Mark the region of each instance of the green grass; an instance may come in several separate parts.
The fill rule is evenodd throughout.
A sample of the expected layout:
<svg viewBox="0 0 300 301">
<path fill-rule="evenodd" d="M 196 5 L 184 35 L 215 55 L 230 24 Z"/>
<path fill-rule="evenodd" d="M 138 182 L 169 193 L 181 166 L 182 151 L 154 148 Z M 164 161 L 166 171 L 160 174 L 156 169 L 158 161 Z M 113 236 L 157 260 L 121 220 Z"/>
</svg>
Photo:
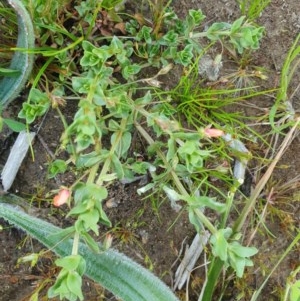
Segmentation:
<svg viewBox="0 0 300 301">
<path fill-rule="evenodd" d="M 240 10 L 242 15 L 246 15 L 249 20 L 251 20 L 255 21 L 262 15 L 264 10 L 271 2 L 271 0 L 237 0 L 238 5 L 239 3 Z"/>
</svg>

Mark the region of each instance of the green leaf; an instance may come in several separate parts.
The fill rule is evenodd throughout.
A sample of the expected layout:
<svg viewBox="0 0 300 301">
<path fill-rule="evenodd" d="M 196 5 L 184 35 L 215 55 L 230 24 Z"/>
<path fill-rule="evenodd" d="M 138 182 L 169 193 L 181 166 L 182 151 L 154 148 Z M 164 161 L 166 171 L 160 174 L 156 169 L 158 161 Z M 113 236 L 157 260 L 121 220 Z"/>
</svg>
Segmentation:
<svg viewBox="0 0 300 301">
<path fill-rule="evenodd" d="M 113 36 L 113 37 L 110 44 L 109 48 L 110 52 L 112 55 L 115 54 L 120 54 L 124 52 L 124 50 L 126 54 L 125 46 L 121 40 L 116 36 Z"/>
<path fill-rule="evenodd" d="M 114 8 L 115 8 L 115 6 L 123 2 L 121 1 L 123 0 L 103 0 L 101 3 L 101 7 L 106 8 L 104 9 L 110 10 Z"/>
<path fill-rule="evenodd" d="M 223 31 L 226 31 L 231 29 L 231 25 L 229 23 L 223 22 L 215 22 L 217 23 L 213 23 L 208 29 L 206 33 L 207 34 L 207 38 L 211 40 L 212 41 L 216 41 L 220 39 L 222 35 L 221 35 Z"/>
<path fill-rule="evenodd" d="M 186 46 L 185 46 L 184 50 L 183 50 L 178 53 L 178 58 L 174 61 L 177 62 L 178 62 L 184 66 L 187 66 L 192 63 L 192 60 L 194 56 L 193 53 L 193 47 L 192 45 L 188 45 Z"/>
<path fill-rule="evenodd" d="M 95 48 L 92 52 L 98 59 L 100 61 L 103 63 L 114 54 L 117 50 L 113 51 L 112 51 L 110 47 L 106 45 L 104 45 L 99 48 Z"/>
<path fill-rule="evenodd" d="M 66 281 L 66 283 L 69 290 L 71 292 L 75 295 L 81 300 L 84 300 L 81 288 L 82 284 L 82 279 L 80 275 L 77 272 L 73 271 L 71 272 L 69 272 Z"/>
<path fill-rule="evenodd" d="M 88 209 L 89 211 L 89 201 L 85 200 L 84 201 L 76 203 L 75 207 L 74 207 L 68 212 L 67 217 L 72 216 L 76 216 L 85 213 Z"/>
<path fill-rule="evenodd" d="M 201 231 L 203 228 L 203 226 L 198 217 L 195 213 L 193 209 L 190 207 L 188 207 L 189 219 L 189 220 L 194 226 L 197 232 L 197 233 L 201 233 Z"/>
<path fill-rule="evenodd" d="M 80 154 L 77 159 L 76 161 L 76 165 L 78 168 L 89 167 L 90 167 L 102 161 L 102 160 L 106 157 L 94 151 L 93 152 L 86 154 Z"/>
<path fill-rule="evenodd" d="M 241 245 L 237 242 L 232 242 L 229 247 L 231 252 L 233 252 L 240 257 L 247 258 L 245 257 L 250 257 L 256 254 L 257 254 L 258 250 L 254 247 L 245 247 Z"/>
<path fill-rule="evenodd" d="M 132 137 L 130 132 L 126 132 L 122 133 L 118 132 L 116 132 L 112 134 L 111 139 L 111 146 L 112 144 L 115 148 L 115 152 L 118 157 L 125 157 L 129 148 L 130 148 L 131 144 L 131 137 Z M 122 135 L 121 139 L 118 140 L 118 144 L 116 146 L 115 144 L 121 133 Z"/>
<path fill-rule="evenodd" d="M 214 255 L 219 257 L 222 261 L 227 262 L 228 258 L 228 244 L 227 240 L 230 236 L 232 233 L 232 229 L 228 228 L 224 229 L 221 229 L 211 236 L 210 240 L 212 247 L 212 251 Z"/>
<path fill-rule="evenodd" d="M 200 25 L 200 24 L 205 18 L 205 14 L 204 16 L 202 12 L 199 8 L 199 10 L 190 9 L 192 10 L 189 10 L 188 15 L 186 18 L 185 24 L 187 24 L 186 29 L 185 35 L 188 36 L 189 32 L 191 32 L 195 27 Z"/>
<path fill-rule="evenodd" d="M 241 278 L 243 276 L 245 267 L 247 262 L 245 258 L 242 258 L 233 253 L 229 253 L 229 259 L 230 265 L 234 270 L 236 273 L 237 277 Z"/>
<path fill-rule="evenodd" d="M 245 18 L 245 16 L 240 17 L 239 19 L 235 20 L 231 26 L 231 34 L 232 34 L 238 31 L 239 30 L 240 30 L 242 24 Z"/>
<path fill-rule="evenodd" d="M 92 79 L 88 77 L 73 77 L 72 80 L 72 86 L 74 90 L 80 93 L 88 93 L 93 82 L 93 79 Z"/>
<path fill-rule="evenodd" d="M 100 202 L 106 198 L 107 198 L 108 193 L 106 188 L 95 184 L 94 183 L 90 183 L 86 184 L 81 182 L 77 184 L 75 191 L 74 197 L 75 203 L 78 203 L 89 199 L 96 200 Z"/>
<path fill-rule="evenodd" d="M 20 132 L 26 130 L 26 125 L 20 122 L 16 121 L 12 119 L 2 118 L 4 119 L 2 119 L 5 124 L 13 131 L 16 132 Z"/>
<path fill-rule="evenodd" d="M 79 265 L 82 258 L 80 255 L 70 255 L 63 258 L 60 258 L 55 261 L 56 265 L 65 269 L 68 271 L 72 271 L 77 269 Z"/>
<path fill-rule="evenodd" d="M 78 220 L 81 220 L 83 223 L 86 230 L 87 231 L 91 230 L 97 235 L 99 235 L 98 229 L 98 225 L 97 224 L 99 220 L 100 216 L 98 210 L 94 209 L 92 210 L 90 210 L 83 213 L 78 216 Z"/>
<path fill-rule="evenodd" d="M 296 281 L 295 281 L 291 287 L 290 297 L 290 301 L 299 301 L 300 299 L 300 280 Z"/>
<path fill-rule="evenodd" d="M 151 103 L 152 99 L 152 96 L 150 92 L 148 90 L 147 92 L 143 97 L 139 98 L 138 97 L 135 101 L 135 105 L 138 106 L 144 106 Z"/>
<path fill-rule="evenodd" d="M 111 221 L 110 221 L 102 207 L 99 206 L 98 209 L 100 216 L 100 217 L 99 221 L 104 225 L 108 227 L 111 227 L 112 226 Z"/>
<path fill-rule="evenodd" d="M 168 46 L 174 46 L 178 44 L 178 34 L 173 30 L 169 30 L 164 36 L 163 35 L 159 41 L 158 39 L 158 43 L 161 45 Z"/>
<path fill-rule="evenodd" d="M 189 206 L 196 209 L 199 208 L 203 207 L 207 207 L 219 213 L 223 213 L 226 209 L 226 204 L 217 202 L 215 198 L 205 196 L 201 196 L 197 197 L 198 196 L 192 196 L 194 197 L 190 197 L 184 198 L 188 203 Z"/>
<path fill-rule="evenodd" d="M 83 232 L 82 234 L 81 232 L 81 237 L 82 237 L 85 243 L 93 252 L 98 253 L 100 252 L 100 249 L 98 244 L 92 237 L 92 236 L 85 232 Z"/>
<path fill-rule="evenodd" d="M 48 178 L 52 178 L 56 176 L 59 173 L 64 173 L 67 169 L 67 164 L 64 160 L 58 159 L 50 163 L 50 164 L 48 168 Z"/>
<path fill-rule="evenodd" d="M 136 36 L 137 41 L 142 41 L 143 39 L 146 43 L 150 44 L 152 41 L 151 35 L 152 29 L 152 28 L 147 26 L 143 26 L 139 32 Z"/>
<path fill-rule="evenodd" d="M 136 64 L 130 64 L 132 65 L 127 65 L 122 69 L 122 73 L 123 77 L 127 80 L 133 76 L 134 75 L 140 72 L 140 71 L 142 67 L 140 65 Z"/>
<path fill-rule="evenodd" d="M 33 88 L 34 89 L 31 89 L 28 101 L 22 104 L 22 108 L 18 115 L 19 118 L 24 118 L 28 124 L 32 123 L 36 118 L 41 116 L 44 115 L 50 106 L 50 101 L 46 93 L 44 93 L 37 89 Z"/>
<path fill-rule="evenodd" d="M 205 18 L 205 14 L 204 16 L 201 10 L 201 9 L 196 10 L 192 9 L 190 9 L 188 13 L 191 18 L 193 19 L 194 23 L 194 25 L 200 25 L 200 24 Z"/>
<path fill-rule="evenodd" d="M 114 170 L 114 171 L 117 175 L 119 179 L 123 179 L 124 177 L 124 172 L 122 164 L 119 159 L 114 153 L 112 156 L 112 162 Z"/>
<path fill-rule="evenodd" d="M 130 165 L 132 166 L 130 166 L 133 172 L 137 174 L 147 174 L 148 170 L 150 166 L 150 163 L 143 161 L 135 161 L 135 162 Z"/>
</svg>

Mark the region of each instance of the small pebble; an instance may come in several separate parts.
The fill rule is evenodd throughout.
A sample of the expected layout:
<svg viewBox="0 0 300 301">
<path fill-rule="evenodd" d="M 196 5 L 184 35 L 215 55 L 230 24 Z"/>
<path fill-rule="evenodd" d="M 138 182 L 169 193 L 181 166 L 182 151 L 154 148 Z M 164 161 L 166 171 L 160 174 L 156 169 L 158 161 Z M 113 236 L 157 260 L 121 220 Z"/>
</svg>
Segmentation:
<svg viewBox="0 0 300 301">
<path fill-rule="evenodd" d="M 107 208 L 114 208 L 118 207 L 119 203 L 120 202 L 115 200 L 117 199 L 113 198 L 110 198 L 105 204 Z"/>
</svg>

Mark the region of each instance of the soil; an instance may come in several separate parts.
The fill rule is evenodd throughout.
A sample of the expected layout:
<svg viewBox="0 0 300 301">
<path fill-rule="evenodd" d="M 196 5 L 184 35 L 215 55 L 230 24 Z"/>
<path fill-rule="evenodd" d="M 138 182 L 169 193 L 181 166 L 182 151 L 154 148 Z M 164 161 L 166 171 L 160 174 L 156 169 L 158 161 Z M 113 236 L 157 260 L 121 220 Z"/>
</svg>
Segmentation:
<svg viewBox="0 0 300 301">
<path fill-rule="evenodd" d="M 111 187 L 105 210 L 113 224 L 113 229 L 102 229 L 104 234 L 111 230 L 114 236 L 113 247 L 125 253 L 136 261 L 149 268 L 169 285 L 173 285 L 175 272 L 182 257 L 181 251 L 192 241 L 195 233 L 185 213 L 178 215 L 162 195 L 157 195 L 151 198 L 143 199 L 135 192 L 142 183 L 135 182 L 127 185 L 117 183 Z M 257 288 L 291 242 L 300 224 L 300 196 L 296 189 L 288 191 L 288 195 L 280 195 L 280 183 L 274 187 L 275 194 L 265 224 L 272 235 L 263 230 L 258 232 L 252 243 L 258 247 L 259 253 L 254 260 L 254 267 L 246 272 L 247 279 L 233 280 L 229 282 L 230 286 L 222 300 L 249 300 L 249 293 Z M 22 165 L 11 191 L 30 200 L 37 209 L 36 214 L 62 227 L 66 225 L 62 209 L 54 209 L 50 207 L 51 199 L 47 197 L 46 192 L 73 181 L 73 174 L 68 174 L 56 180 L 47 180 L 47 165 L 56 149 L 63 129 L 54 112 L 49 112 L 43 121 L 33 147 L 35 156 L 35 161 L 29 154 Z M 54 280 L 55 270 L 52 265 L 55 256 L 46 254 L 33 269 L 27 264 L 17 264 L 18 259 L 33 252 L 38 252 L 44 248 L 18 230 L 1 220 L 0 225 L 4 228 L 0 233 L 0 301 L 28 301 L 33 291 L 47 278 Z M 251 64 L 264 68 L 269 79 L 262 83 L 267 90 L 277 87 L 281 69 L 288 51 L 300 30 L 299 0 L 273 0 L 256 22 L 267 29 L 260 48 L 255 53 Z M 189 9 L 201 8 L 206 16 L 206 24 L 219 21 L 231 22 L 240 16 L 237 1 L 231 0 L 201 1 L 174 0 L 172 5 L 179 16 L 184 17 Z M 298 246 L 282 263 L 272 276 L 263 292 L 258 300 L 279 300 L 289 274 L 300 262 Z M 296 178 L 300 170 L 300 158 L 298 154 L 299 139 L 296 138 L 289 147 L 275 172 L 270 185 L 279 181 L 283 184 Z M 84 288 L 86 300 L 117 300 L 91 281 L 85 278 Z M 196 301 L 204 279 L 204 268 L 199 268 L 190 275 L 189 301 Z M 299 83 L 300 75 L 298 71 L 293 79 L 290 88 L 291 102 L 297 111 L 300 107 L 300 89 L 293 94 Z M 260 109 L 269 108 L 274 99 L 266 97 L 254 101 L 256 108 L 246 109 L 246 113 L 253 116 L 260 113 Z M 72 120 L 75 104 L 71 103 L 64 113 L 68 120 Z M 228 56 L 222 72 L 226 73 L 234 65 Z M 17 112 L 21 99 L 6 111 L 8 115 Z M 8 151 L 4 151 L 4 143 L 2 148 L 0 164 L 4 162 Z M 185 301 L 185 286 L 181 291 L 177 291 L 178 296 Z M 197 265 L 201 266 L 204 260 L 201 256 Z M 176 83 L 180 74 L 171 79 Z M 3 143 L 7 136 L 2 135 L 0 141 Z M 294 186 L 299 188 L 299 177 Z M 289 197 L 289 203 L 285 202 L 283 197 Z M 38 300 L 47 300 L 45 296 Z M 259 206 L 264 206 L 262 202 Z"/>
</svg>

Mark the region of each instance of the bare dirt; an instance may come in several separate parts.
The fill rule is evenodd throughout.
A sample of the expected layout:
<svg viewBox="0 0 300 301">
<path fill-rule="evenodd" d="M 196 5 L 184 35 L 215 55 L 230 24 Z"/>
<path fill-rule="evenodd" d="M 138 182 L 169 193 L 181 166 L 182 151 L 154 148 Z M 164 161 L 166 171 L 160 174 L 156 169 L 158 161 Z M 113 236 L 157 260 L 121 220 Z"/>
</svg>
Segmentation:
<svg viewBox="0 0 300 301">
<path fill-rule="evenodd" d="M 137 195 L 136 191 L 140 184 L 137 182 L 126 185 L 116 183 L 110 190 L 106 211 L 113 224 L 113 229 L 102 229 L 104 233 L 113 232 L 114 238 L 113 246 L 143 265 L 149 268 L 169 285 L 173 286 L 174 274 L 179 262 L 173 263 L 180 258 L 180 251 L 186 244 L 190 244 L 195 234 L 185 213 L 178 215 L 163 196 L 157 195 L 152 198 L 144 199 Z M 244 280 L 232 280 L 223 300 L 249 300 L 249 293 L 257 288 L 288 246 L 300 225 L 300 217 L 299 193 L 293 189 L 283 196 L 275 193 L 265 222 L 272 235 L 263 230 L 258 232 L 252 243 L 259 248 L 259 253 L 255 258 L 254 268 L 248 270 Z M 46 180 L 47 165 L 56 149 L 62 129 L 57 117 L 51 111 L 44 120 L 34 144 L 35 161 L 29 155 L 20 170 L 11 192 L 30 199 L 35 194 L 32 204 L 42 209 L 36 210 L 37 214 L 61 226 L 65 225 L 66 221 L 62 220 L 62 212 L 50 207 L 51 199 L 47 197 L 46 192 L 72 182 L 72 173 L 54 181 Z M 38 252 L 43 248 L 39 244 L 1 220 L 3 229 L 0 233 L 0 301 L 24 301 L 30 299 L 30 294 L 46 279 L 56 274 L 52 264 L 54 257 L 48 254 L 33 268 L 25 264 L 17 265 L 17 259 L 33 252 Z M 260 49 L 255 52 L 252 64 L 263 68 L 269 79 L 262 83 L 265 89 L 277 88 L 281 68 L 289 49 L 300 30 L 299 0 L 273 0 L 256 22 L 267 30 Z M 184 17 L 189 9 L 201 8 L 205 15 L 207 24 L 218 21 L 231 22 L 241 15 L 236 1 L 230 0 L 202 1 L 198 0 L 187 1 L 173 0 L 173 6 L 180 16 Z M 300 262 L 298 246 L 284 261 L 271 278 L 259 300 L 279 301 L 288 275 Z M 273 183 L 286 183 L 294 179 L 299 175 L 300 163 L 298 147 L 300 141 L 296 138 L 292 143 L 280 163 L 274 174 Z M 86 300 L 116 300 L 97 285 L 86 279 L 85 284 Z M 200 268 L 191 275 L 189 292 L 191 301 L 196 301 L 204 279 L 204 270 Z M 300 76 L 298 72 L 292 82 L 290 90 L 291 100 L 296 110 L 300 108 L 300 89 L 293 94 L 299 82 Z M 265 97 L 255 101 L 255 105 L 260 108 L 269 108 L 274 99 Z M 1 136 L 2 157 L 1 164 L 7 155 L 4 142 L 8 136 Z M 69 120 L 72 118 L 72 107 L 77 104 L 72 104 L 64 112 Z M 246 112 L 251 115 L 260 114 L 259 110 L 252 108 Z M 185 301 L 185 288 L 176 293 Z M 258 205 L 264 207 L 267 191 Z M 230 57 L 223 71 L 226 73 L 226 66 L 233 67 Z M 18 102 L 8 111 L 15 112 L 18 108 Z M 280 184 L 275 184 L 274 192 L 280 191 Z M 203 264 L 203 258 L 199 258 L 199 265 Z M 299 187 L 299 177 L 294 187 Z M 286 202 L 284 197 L 288 197 L 290 201 Z M 38 300 L 47 300 L 45 296 Z M 296 228 L 291 228 L 294 223 Z M 280 210 L 280 215 L 276 214 Z"/>
</svg>

